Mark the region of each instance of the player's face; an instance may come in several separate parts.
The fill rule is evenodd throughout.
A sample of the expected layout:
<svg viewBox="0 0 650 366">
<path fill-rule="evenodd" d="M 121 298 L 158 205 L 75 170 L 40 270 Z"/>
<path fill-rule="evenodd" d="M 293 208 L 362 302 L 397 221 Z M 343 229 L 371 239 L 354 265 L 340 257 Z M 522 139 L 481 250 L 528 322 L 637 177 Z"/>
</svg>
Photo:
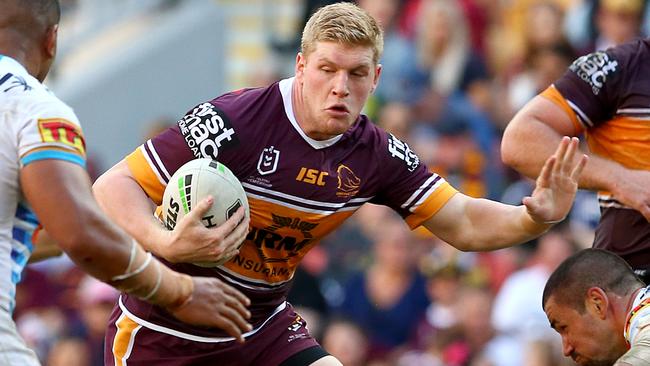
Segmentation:
<svg viewBox="0 0 650 366">
<path fill-rule="evenodd" d="M 344 133 L 358 118 L 369 95 L 376 88 L 381 68 L 373 60 L 373 51 L 371 47 L 345 45 L 333 42 L 318 42 L 314 50 L 307 55 L 299 54 L 296 63 L 297 100 L 295 106 L 300 125 L 308 136 L 318 140 L 326 139 Z"/>
<path fill-rule="evenodd" d="M 611 323 L 593 315 L 588 309 L 582 314 L 569 306 L 556 303 L 551 295 L 544 309 L 552 328 L 556 330 L 561 336 L 564 355 L 573 359 L 576 364 L 583 366 L 605 366 L 612 365 L 625 351 L 625 343 L 621 344 L 622 330 L 611 327 Z"/>
</svg>

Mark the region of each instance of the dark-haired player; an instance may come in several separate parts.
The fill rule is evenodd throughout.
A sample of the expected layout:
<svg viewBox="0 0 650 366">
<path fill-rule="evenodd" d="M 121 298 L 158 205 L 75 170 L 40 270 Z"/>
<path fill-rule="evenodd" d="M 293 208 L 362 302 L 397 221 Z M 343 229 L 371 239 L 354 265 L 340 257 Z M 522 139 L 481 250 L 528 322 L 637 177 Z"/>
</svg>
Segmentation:
<svg viewBox="0 0 650 366">
<path fill-rule="evenodd" d="M 542 305 L 551 325 L 562 337 L 564 354 L 582 366 L 650 366 L 650 289 L 633 272 L 631 267 L 620 257 L 610 252 L 599 249 L 586 249 L 566 259 L 553 273 L 548 280 L 543 293 Z"/>
<path fill-rule="evenodd" d="M 165 308 L 169 314 L 192 324 L 221 327 L 236 338 L 248 329 L 246 305 L 248 301 L 241 293 L 216 279 L 199 279 L 172 271 L 146 253 L 132 240 L 107 219 L 92 196 L 90 181 L 85 169 L 85 145 L 79 122 L 72 109 L 55 97 L 41 82 L 45 77 L 55 56 L 60 9 L 57 0 L 0 0 L 0 365 L 30 366 L 39 365 L 36 356 L 24 343 L 18 334 L 12 318 L 16 283 L 20 280 L 21 273 L 33 251 L 39 251 L 40 242 L 34 245 L 36 228 L 41 224 L 65 252 L 85 271 L 129 294 Z M 183 225 L 195 225 L 204 230 L 198 212 Z M 243 240 L 247 223 L 243 227 L 231 240 Z M 204 201 L 203 212 L 209 206 Z M 241 213 L 234 220 L 242 219 Z"/>
</svg>

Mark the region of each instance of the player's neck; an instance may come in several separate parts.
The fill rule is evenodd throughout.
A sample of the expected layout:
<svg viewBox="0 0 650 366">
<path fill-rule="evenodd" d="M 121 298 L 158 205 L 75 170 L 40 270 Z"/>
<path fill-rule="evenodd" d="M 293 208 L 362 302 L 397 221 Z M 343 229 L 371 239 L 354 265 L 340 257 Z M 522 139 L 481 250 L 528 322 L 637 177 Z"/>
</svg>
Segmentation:
<svg viewBox="0 0 650 366">
<path fill-rule="evenodd" d="M 0 32 L 0 55 L 2 55 L 13 59 L 23 66 L 27 70 L 29 74 L 33 76 L 37 75 L 37 62 L 35 62 L 35 57 L 33 57 L 33 51 L 30 53 L 28 46 L 25 41 L 22 41 L 4 32 Z"/>
</svg>

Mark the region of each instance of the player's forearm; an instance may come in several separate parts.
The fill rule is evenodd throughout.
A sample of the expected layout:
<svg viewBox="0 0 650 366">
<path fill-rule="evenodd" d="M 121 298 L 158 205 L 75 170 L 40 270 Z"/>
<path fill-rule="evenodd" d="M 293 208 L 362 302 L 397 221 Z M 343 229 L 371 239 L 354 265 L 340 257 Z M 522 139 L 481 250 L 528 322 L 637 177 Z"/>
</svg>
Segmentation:
<svg viewBox="0 0 650 366">
<path fill-rule="evenodd" d="M 463 230 L 467 231 L 467 240 L 459 245 L 461 250 L 468 251 L 489 251 L 508 247 L 523 243 L 537 237 L 547 231 L 552 225 L 535 222 L 528 213 L 525 206 L 513 206 L 485 199 L 477 199 L 469 202 L 467 209 L 467 222 Z"/>
<path fill-rule="evenodd" d="M 153 215 L 155 206 L 139 185 L 130 176 L 126 176 L 119 170 L 111 169 L 98 179 L 93 186 L 93 192 L 99 204 L 108 215 L 114 221 L 146 249 L 158 253 L 160 244 L 164 242 L 168 233 Z"/>
</svg>

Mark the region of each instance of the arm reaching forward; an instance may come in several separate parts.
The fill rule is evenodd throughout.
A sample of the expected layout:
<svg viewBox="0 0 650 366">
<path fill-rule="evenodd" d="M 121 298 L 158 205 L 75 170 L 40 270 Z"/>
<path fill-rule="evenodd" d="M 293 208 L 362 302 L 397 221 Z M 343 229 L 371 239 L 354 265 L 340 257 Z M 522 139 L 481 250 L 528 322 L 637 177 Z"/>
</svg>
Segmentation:
<svg viewBox="0 0 650 366">
<path fill-rule="evenodd" d="M 562 221 L 570 210 L 577 190 L 579 177 L 587 161 L 586 155 L 576 158 L 579 142 L 577 138 L 563 137 L 554 154 L 547 159 L 536 182 L 536 188 L 530 197 L 524 198 L 522 206 L 512 206 L 485 199 L 475 199 L 457 192 L 437 213 L 424 223 L 430 231 L 453 246 L 464 251 L 485 251 L 507 247 L 527 241 L 545 232 L 552 224 Z"/>
</svg>

